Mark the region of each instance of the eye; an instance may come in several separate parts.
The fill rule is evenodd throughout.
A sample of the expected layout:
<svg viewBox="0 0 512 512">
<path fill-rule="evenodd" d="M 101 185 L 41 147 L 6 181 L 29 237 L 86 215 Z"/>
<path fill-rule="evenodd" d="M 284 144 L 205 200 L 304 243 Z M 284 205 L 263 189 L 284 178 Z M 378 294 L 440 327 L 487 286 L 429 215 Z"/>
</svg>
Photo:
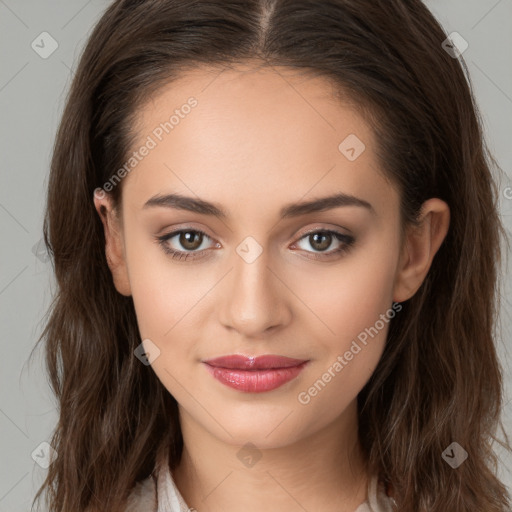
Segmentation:
<svg viewBox="0 0 512 512">
<path fill-rule="evenodd" d="M 201 248 L 205 238 L 211 239 L 206 233 L 197 229 L 182 229 L 157 237 L 157 241 L 166 254 L 171 255 L 173 259 L 186 260 L 190 258 L 195 259 L 201 257 L 198 254 L 206 252 L 206 247 Z M 293 247 L 304 239 L 313 249 L 313 251 L 305 250 L 313 253 L 313 259 L 324 259 L 343 254 L 349 250 L 355 241 L 353 237 L 334 230 L 327 230 L 323 229 L 308 232 L 296 242 Z M 182 249 L 175 248 L 171 242 L 174 238 L 178 239 L 174 242 L 181 246 Z M 339 246 L 335 249 L 328 251 L 326 250 L 334 244 Z M 216 247 L 220 247 L 220 244 L 216 243 Z"/>
<path fill-rule="evenodd" d="M 189 258 L 197 258 L 196 253 L 201 253 L 205 251 L 205 248 L 199 250 L 205 238 L 210 238 L 207 234 L 200 230 L 194 229 L 182 229 L 157 237 L 157 241 L 161 246 L 165 253 L 172 255 L 173 259 L 185 260 Z M 185 251 L 173 248 L 170 242 L 173 238 L 177 238 L 177 242 Z M 220 247 L 220 243 L 216 245 Z"/>
<path fill-rule="evenodd" d="M 305 241 L 314 249 L 313 254 L 313 259 L 325 259 L 336 255 L 340 255 L 348 251 L 353 245 L 355 241 L 354 237 L 342 233 L 334 230 L 314 230 L 316 231 L 311 231 L 301 238 L 293 245 L 298 245 L 301 241 Z M 334 244 L 339 246 L 332 250 L 328 251 L 326 250 Z"/>
</svg>

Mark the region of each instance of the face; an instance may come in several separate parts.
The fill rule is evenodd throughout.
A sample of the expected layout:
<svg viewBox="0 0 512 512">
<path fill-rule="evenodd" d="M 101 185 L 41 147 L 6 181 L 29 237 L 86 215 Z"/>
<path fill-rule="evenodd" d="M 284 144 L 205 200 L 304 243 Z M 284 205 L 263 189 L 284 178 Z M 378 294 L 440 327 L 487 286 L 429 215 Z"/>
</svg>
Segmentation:
<svg viewBox="0 0 512 512">
<path fill-rule="evenodd" d="M 181 417 L 226 442 L 242 444 L 250 440 L 259 447 L 277 447 L 307 437 L 354 410 L 356 397 L 374 370 L 382 354 L 390 320 L 396 313 L 390 306 L 398 299 L 397 283 L 400 255 L 399 195 L 393 186 L 384 178 L 375 155 L 376 139 L 355 109 L 332 98 L 330 83 L 281 68 L 256 70 L 242 67 L 220 73 L 203 68 L 191 71 L 163 89 L 140 110 L 136 128 L 139 140 L 132 150 L 138 152 L 137 163 L 123 179 L 118 245 L 108 242 L 117 290 L 133 297 L 141 337 L 153 360 L 152 369 L 179 404 Z M 242 391 L 214 378 L 203 361 L 232 354 L 255 356 L 270 354 L 308 361 L 292 379 L 268 391 Z M 323 208 L 290 207 L 336 196 L 332 201 L 322 200 Z M 185 196 L 189 201 L 156 200 L 171 194 Z M 214 205 L 191 211 L 190 205 L 199 200 Z M 165 124 L 174 112 L 173 127 Z"/>
</svg>

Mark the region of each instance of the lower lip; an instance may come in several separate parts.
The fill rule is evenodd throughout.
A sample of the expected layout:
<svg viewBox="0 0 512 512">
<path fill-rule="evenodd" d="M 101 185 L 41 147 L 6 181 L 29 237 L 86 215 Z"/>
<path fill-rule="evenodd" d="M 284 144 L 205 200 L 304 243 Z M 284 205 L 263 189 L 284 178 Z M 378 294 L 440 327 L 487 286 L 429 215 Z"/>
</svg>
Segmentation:
<svg viewBox="0 0 512 512">
<path fill-rule="evenodd" d="M 290 381 L 299 375 L 306 365 L 308 361 L 306 361 L 297 366 L 285 368 L 272 369 L 252 371 L 237 369 L 230 369 L 217 367 L 213 367 L 205 363 L 205 367 L 213 377 L 225 385 L 243 392 L 256 393 L 270 391 L 279 387 Z"/>
</svg>

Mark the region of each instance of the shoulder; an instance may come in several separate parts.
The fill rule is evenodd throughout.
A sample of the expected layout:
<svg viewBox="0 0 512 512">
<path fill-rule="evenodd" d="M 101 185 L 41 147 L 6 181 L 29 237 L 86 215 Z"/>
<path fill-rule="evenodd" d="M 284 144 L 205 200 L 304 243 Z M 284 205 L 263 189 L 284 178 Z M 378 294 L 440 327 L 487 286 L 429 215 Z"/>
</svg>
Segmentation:
<svg viewBox="0 0 512 512">
<path fill-rule="evenodd" d="M 126 502 L 126 507 L 123 512 L 157 512 L 157 494 L 156 485 L 154 477 L 151 474 L 150 476 L 136 484 L 131 491 Z"/>
</svg>

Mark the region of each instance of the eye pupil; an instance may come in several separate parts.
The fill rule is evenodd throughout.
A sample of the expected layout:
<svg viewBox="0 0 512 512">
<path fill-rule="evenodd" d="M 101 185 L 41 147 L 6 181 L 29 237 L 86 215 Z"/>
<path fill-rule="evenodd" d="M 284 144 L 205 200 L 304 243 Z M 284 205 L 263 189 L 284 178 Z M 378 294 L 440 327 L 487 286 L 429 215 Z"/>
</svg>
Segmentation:
<svg viewBox="0 0 512 512">
<path fill-rule="evenodd" d="M 202 234 L 194 231 L 183 231 L 180 235 L 179 240 L 180 244 L 185 248 L 189 250 L 193 250 L 198 248 L 201 244 L 202 240 Z M 199 243 L 197 243 L 197 239 L 199 239 Z"/>
<path fill-rule="evenodd" d="M 328 248 L 331 244 L 332 240 L 332 235 L 328 233 L 318 232 L 311 235 L 310 236 L 311 243 L 314 248 L 316 243 L 317 245 L 318 239 L 320 237 L 324 239 L 324 241 L 320 243 L 320 244 L 316 246 L 317 250 L 324 250 Z"/>
</svg>

